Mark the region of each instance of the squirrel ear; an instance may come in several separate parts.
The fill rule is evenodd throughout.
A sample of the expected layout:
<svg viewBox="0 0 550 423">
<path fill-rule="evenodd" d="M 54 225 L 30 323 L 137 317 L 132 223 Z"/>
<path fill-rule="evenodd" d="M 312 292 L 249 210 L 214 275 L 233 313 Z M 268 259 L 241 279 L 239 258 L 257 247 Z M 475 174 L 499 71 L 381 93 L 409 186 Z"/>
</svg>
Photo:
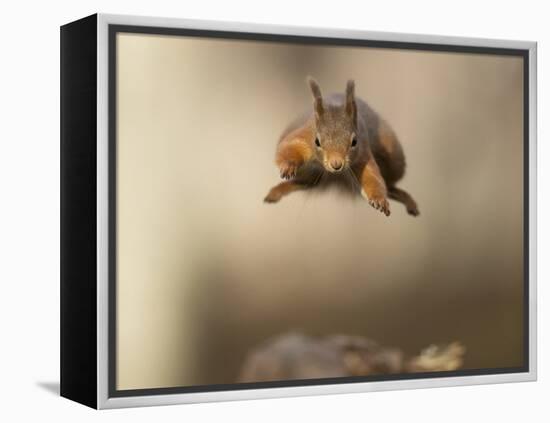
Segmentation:
<svg viewBox="0 0 550 423">
<path fill-rule="evenodd" d="M 314 98 L 314 109 L 317 116 L 320 116 L 323 112 L 323 105 L 321 91 L 319 85 L 316 80 L 312 77 L 308 75 L 307 81 L 309 85 Z"/>
<path fill-rule="evenodd" d="M 351 116 L 355 123 L 356 114 L 355 91 L 355 84 L 353 80 L 348 80 L 346 88 L 346 112 Z"/>
</svg>

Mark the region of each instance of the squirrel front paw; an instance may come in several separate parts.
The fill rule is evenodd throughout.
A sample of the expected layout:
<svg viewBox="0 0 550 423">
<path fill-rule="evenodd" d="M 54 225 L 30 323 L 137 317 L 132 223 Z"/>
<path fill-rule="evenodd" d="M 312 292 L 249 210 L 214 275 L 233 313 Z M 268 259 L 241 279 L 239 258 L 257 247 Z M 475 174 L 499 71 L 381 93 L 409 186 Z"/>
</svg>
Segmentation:
<svg viewBox="0 0 550 423">
<path fill-rule="evenodd" d="M 390 212 L 389 203 L 386 197 L 382 195 L 371 195 L 370 197 L 363 192 L 363 195 L 371 206 L 376 209 L 380 211 L 387 216 L 389 216 Z"/>
<path fill-rule="evenodd" d="M 279 166 L 281 179 L 287 179 L 285 180 L 291 179 L 295 177 L 298 170 L 299 166 L 296 162 L 290 161 L 284 161 L 286 162 L 282 162 Z"/>
<path fill-rule="evenodd" d="M 383 198 L 381 199 L 368 200 L 370 205 L 376 209 L 379 210 L 387 216 L 391 215 L 390 214 L 389 204 L 387 200 L 388 199 Z"/>
</svg>

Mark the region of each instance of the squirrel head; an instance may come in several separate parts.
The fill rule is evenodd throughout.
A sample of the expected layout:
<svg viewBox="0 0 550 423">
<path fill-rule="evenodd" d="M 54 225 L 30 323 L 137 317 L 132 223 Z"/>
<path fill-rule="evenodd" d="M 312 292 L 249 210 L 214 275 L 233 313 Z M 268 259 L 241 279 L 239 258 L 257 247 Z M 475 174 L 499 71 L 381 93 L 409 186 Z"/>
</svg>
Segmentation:
<svg viewBox="0 0 550 423">
<path fill-rule="evenodd" d="M 357 138 L 357 108 L 355 98 L 355 85 L 353 80 L 349 80 L 346 87 L 345 98 L 342 104 L 324 102 L 319 85 L 312 77 L 308 77 L 308 83 L 312 92 L 314 101 L 313 105 L 315 125 L 314 137 L 312 141 L 315 156 L 327 171 L 334 173 L 346 170 L 359 155 L 359 151 L 362 147 Z"/>
</svg>

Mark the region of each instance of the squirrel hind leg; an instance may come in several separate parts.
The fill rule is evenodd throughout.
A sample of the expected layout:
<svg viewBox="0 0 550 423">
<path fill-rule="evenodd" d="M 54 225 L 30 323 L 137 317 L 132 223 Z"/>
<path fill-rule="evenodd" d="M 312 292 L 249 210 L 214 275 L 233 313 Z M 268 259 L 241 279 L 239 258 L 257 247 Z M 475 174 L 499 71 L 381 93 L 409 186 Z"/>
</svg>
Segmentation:
<svg viewBox="0 0 550 423">
<path fill-rule="evenodd" d="M 405 205 L 407 211 L 410 215 L 414 216 L 418 216 L 420 213 L 416 202 L 409 193 L 401 189 L 394 186 L 388 187 L 388 197 Z"/>
<path fill-rule="evenodd" d="M 320 172 L 310 168 L 302 168 L 296 177 L 282 182 L 272 187 L 266 197 L 264 198 L 264 202 L 269 203 L 276 203 L 283 197 L 295 191 L 301 190 L 305 190 L 313 188 L 319 184 L 324 174 L 323 170 Z"/>
<path fill-rule="evenodd" d="M 273 187 L 272 187 L 267 195 L 264 199 L 264 202 L 269 203 L 276 203 L 283 197 L 295 191 L 304 189 L 308 188 L 308 185 L 293 180 L 285 181 Z"/>
</svg>

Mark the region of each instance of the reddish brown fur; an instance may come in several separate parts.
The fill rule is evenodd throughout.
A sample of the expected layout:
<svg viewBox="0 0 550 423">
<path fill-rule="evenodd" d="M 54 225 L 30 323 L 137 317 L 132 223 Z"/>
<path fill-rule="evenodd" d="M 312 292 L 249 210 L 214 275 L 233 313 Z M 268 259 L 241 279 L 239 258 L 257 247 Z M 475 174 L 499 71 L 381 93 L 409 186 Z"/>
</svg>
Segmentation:
<svg viewBox="0 0 550 423">
<path fill-rule="evenodd" d="M 318 84 L 310 77 L 309 82 L 314 98 L 313 108 L 289 125 L 280 138 L 276 153 L 276 162 L 282 178 L 288 180 L 272 188 L 264 200 L 268 202 L 277 202 L 284 196 L 296 190 L 312 188 L 318 185 L 327 172 L 351 178 L 351 183 L 355 185 L 372 206 L 386 215 L 390 214 L 388 198 L 401 202 L 406 206 L 408 213 L 415 216 L 419 214 L 416 203 L 407 192 L 394 186 L 405 174 L 405 157 L 401 146 L 392 128 L 364 101 L 355 97 L 353 81 L 349 81 L 344 95 L 336 94 L 323 98 Z"/>
</svg>

